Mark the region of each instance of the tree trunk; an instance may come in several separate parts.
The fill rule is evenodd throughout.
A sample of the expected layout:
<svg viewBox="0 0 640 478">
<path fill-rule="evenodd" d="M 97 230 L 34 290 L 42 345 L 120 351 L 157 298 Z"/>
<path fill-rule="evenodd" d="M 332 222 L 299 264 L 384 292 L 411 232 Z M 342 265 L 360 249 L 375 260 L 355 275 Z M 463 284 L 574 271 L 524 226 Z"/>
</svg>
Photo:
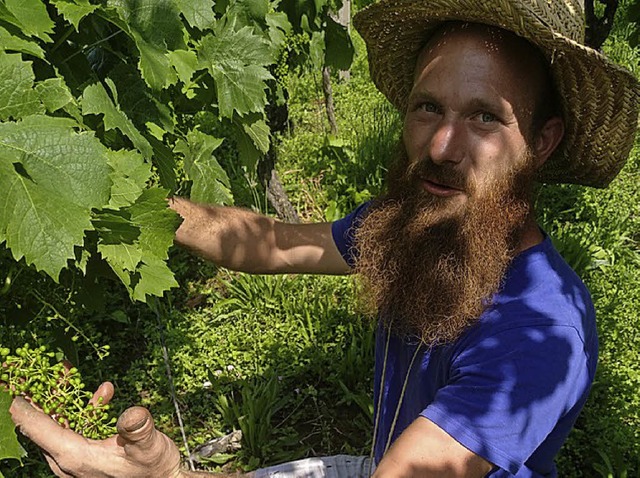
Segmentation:
<svg viewBox="0 0 640 478">
<path fill-rule="evenodd" d="M 345 27 L 350 34 L 351 6 L 351 0 L 343 0 L 342 6 L 338 12 L 337 22 Z M 340 80 L 345 81 L 350 81 L 350 70 L 341 70 L 339 73 Z"/>
<path fill-rule="evenodd" d="M 614 17 L 618 7 L 618 0 L 599 0 L 605 7 L 605 11 L 602 17 L 597 17 L 594 11 L 594 0 L 584 0 L 586 25 L 585 40 L 586 45 L 594 49 L 599 50 L 611 31 L 613 25 Z"/>
<path fill-rule="evenodd" d="M 338 130 L 335 114 L 335 110 L 331 82 L 331 72 L 329 66 L 324 66 L 322 72 L 322 77 L 323 89 L 325 100 L 325 105 L 328 119 L 330 127 L 330 131 L 332 135 L 337 136 Z"/>
<path fill-rule="evenodd" d="M 275 169 L 276 155 L 276 150 L 274 145 L 272 144 L 268 152 L 258 165 L 258 174 L 261 182 L 266 192 L 269 203 L 274 209 L 279 219 L 289 223 L 301 223 L 300 219 L 295 209 L 290 201 Z"/>
<path fill-rule="evenodd" d="M 272 141 L 268 152 L 259 162 L 257 168 L 258 177 L 265 190 L 268 202 L 275 211 L 279 219 L 291 223 L 299 223 L 300 221 L 298 214 L 290 201 L 275 169 L 277 154 L 272 136 Z M 290 123 L 287 104 L 288 98 L 288 93 L 286 89 L 283 90 L 284 101 L 281 105 L 272 97 L 266 109 L 267 119 L 272 134 L 281 133 L 290 129 Z M 272 90 L 271 94 L 275 96 Z"/>
</svg>

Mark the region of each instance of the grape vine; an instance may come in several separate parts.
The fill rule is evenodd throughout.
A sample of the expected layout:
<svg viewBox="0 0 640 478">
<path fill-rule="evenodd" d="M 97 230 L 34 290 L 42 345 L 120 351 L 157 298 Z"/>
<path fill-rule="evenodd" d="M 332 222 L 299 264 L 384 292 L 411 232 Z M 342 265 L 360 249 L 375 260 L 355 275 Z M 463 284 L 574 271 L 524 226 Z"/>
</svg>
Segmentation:
<svg viewBox="0 0 640 478">
<path fill-rule="evenodd" d="M 102 403 L 101 397 L 96 405 L 89 402 L 94 394 L 86 390 L 79 373 L 75 367 L 68 368 L 63 362 L 54 362 L 55 354 L 43 346 L 33 348 L 26 344 L 15 349 L 15 354 L 5 347 L 0 348 L 0 361 L 2 365 L 0 372 L 0 383 L 4 385 L 12 397 L 20 395 L 26 397 L 35 405 L 59 423 L 90 439 L 103 439 L 116 433 L 115 426 L 116 418 L 109 415 L 110 406 Z"/>
</svg>

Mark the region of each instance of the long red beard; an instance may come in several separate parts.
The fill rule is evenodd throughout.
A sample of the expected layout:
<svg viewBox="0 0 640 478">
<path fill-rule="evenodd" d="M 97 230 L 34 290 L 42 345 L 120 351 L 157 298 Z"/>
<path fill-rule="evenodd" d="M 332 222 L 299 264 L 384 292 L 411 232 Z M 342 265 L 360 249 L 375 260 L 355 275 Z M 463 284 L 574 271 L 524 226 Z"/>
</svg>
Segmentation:
<svg viewBox="0 0 640 478">
<path fill-rule="evenodd" d="M 380 320 L 396 334 L 416 337 L 428 345 L 451 342 L 478 319 L 500 287 L 502 279 L 519 243 L 523 226 L 531 208 L 530 192 L 533 177 L 529 152 L 518 159 L 518 169 L 483 186 L 483 193 L 473 184 L 464 184 L 464 178 L 453 170 L 425 162 L 417 167 L 407 167 L 406 151 L 402 150 L 397 167 L 390 172 L 388 193 L 376 200 L 356 233 L 357 260 L 356 270 L 363 278 L 364 304 L 379 311 Z M 470 195 L 463 207 L 453 208 L 449 198 L 437 198 L 423 191 L 417 179 L 427 169 L 429 176 L 465 189 Z"/>
</svg>

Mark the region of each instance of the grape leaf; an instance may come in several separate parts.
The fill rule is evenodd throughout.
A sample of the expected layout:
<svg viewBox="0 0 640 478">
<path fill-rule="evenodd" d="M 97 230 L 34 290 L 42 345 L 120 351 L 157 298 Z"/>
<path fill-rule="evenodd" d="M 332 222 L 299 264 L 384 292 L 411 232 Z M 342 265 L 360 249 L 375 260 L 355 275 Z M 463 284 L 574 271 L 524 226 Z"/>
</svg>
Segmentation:
<svg viewBox="0 0 640 478">
<path fill-rule="evenodd" d="M 140 278 L 135 287 L 133 295 L 134 300 L 146 301 L 146 295 L 162 296 L 165 291 L 178 286 L 173 274 L 165 262 L 152 255 L 150 256 L 143 256 L 142 266 L 139 269 Z"/>
<path fill-rule="evenodd" d="M 274 61 L 269 44 L 265 39 L 253 33 L 251 27 L 245 27 L 235 32 L 228 23 L 216 30 L 216 35 L 208 34 L 201 41 L 197 49 L 200 65 L 208 69 L 215 81 L 220 115 L 223 117 L 232 118 L 234 110 L 241 116 L 251 112 L 262 112 L 267 102 L 265 90 L 267 86 L 265 81 L 273 78 L 265 67 Z"/>
<path fill-rule="evenodd" d="M 172 245 L 179 218 L 174 212 L 167 207 L 166 196 L 167 190 L 152 188 L 144 191 L 134 204 L 117 212 L 100 213 L 94 221 L 99 237 L 98 251 L 127 288 L 132 299 L 145 301 L 147 295 L 161 296 L 165 290 L 177 286 L 172 273 L 164 262 L 168 256 L 168 249 Z"/>
<path fill-rule="evenodd" d="M 229 177 L 213 155 L 213 151 L 219 147 L 223 140 L 210 136 L 194 129 L 187 136 L 187 140 L 179 140 L 176 145 L 175 151 L 183 154 L 185 170 L 192 181 L 191 197 L 194 201 L 217 204 L 233 204 L 233 197 L 230 190 Z"/>
<path fill-rule="evenodd" d="M 37 84 L 35 89 L 48 112 L 53 112 L 65 107 L 75 99 L 62 78 L 49 78 Z"/>
<path fill-rule="evenodd" d="M 176 74 L 172 68 L 168 57 L 164 50 L 144 40 L 139 33 L 133 31 L 133 35 L 140 53 L 140 58 L 139 67 L 143 77 L 149 86 L 155 90 L 161 90 L 175 83 L 177 78 Z"/>
<path fill-rule="evenodd" d="M 185 33 L 183 25 L 179 15 L 180 13 L 174 0 L 108 0 L 108 6 L 115 8 L 119 16 L 126 24 L 130 30 L 137 32 L 144 41 L 164 51 L 185 48 L 184 37 Z"/>
<path fill-rule="evenodd" d="M 268 152 L 270 143 L 270 130 L 264 119 L 260 118 L 250 123 L 243 123 L 242 126 L 244 130 L 251 139 L 256 147 L 261 153 L 265 154 Z"/>
<path fill-rule="evenodd" d="M 86 16 L 99 8 L 99 5 L 93 5 L 88 2 L 88 0 L 51 0 L 60 14 L 70 23 L 75 27 L 76 31 L 78 31 L 80 21 Z"/>
<path fill-rule="evenodd" d="M 22 38 L 20 36 L 11 33 L 0 26 L 0 51 L 14 51 L 29 54 L 41 59 L 44 59 L 44 51 L 40 46 L 33 42 Z"/>
<path fill-rule="evenodd" d="M 215 25 L 216 19 L 213 10 L 213 6 L 214 2 L 211 0 L 177 0 L 177 6 L 187 22 L 192 27 L 201 30 L 211 29 Z"/>
<path fill-rule="evenodd" d="M 286 35 L 290 33 L 292 29 L 292 25 L 289 21 L 288 16 L 283 12 L 269 12 L 265 18 L 266 22 L 269 27 L 268 34 L 272 44 L 272 48 L 278 50 L 286 39 Z"/>
<path fill-rule="evenodd" d="M 6 120 L 11 118 L 18 119 L 31 115 L 44 112 L 44 108 L 41 103 L 37 92 L 33 89 L 34 75 L 31 66 L 31 62 L 27 62 L 23 61 L 20 54 L 10 54 L 0 53 L 0 120 Z"/>
<path fill-rule="evenodd" d="M 149 140 L 152 145 L 154 152 L 153 163 L 157 170 L 161 185 L 172 192 L 174 192 L 177 186 L 176 161 L 172 152 L 165 144 L 155 138 L 151 137 Z"/>
<path fill-rule="evenodd" d="M 142 135 L 131 121 L 110 98 L 105 89 L 99 82 L 86 87 L 83 93 L 82 100 L 82 111 L 83 115 L 92 114 L 103 114 L 104 125 L 106 130 L 117 129 L 130 139 L 133 144 L 143 155 L 146 159 L 150 159 L 152 155 L 152 149 L 150 144 Z M 117 91 L 111 80 L 107 78 L 106 82 L 109 87 L 117 102 Z"/>
<path fill-rule="evenodd" d="M 234 131 L 234 137 L 238 151 L 239 159 L 242 165 L 250 171 L 255 171 L 258 162 L 262 155 L 250 137 L 243 129 L 239 128 Z"/>
<path fill-rule="evenodd" d="M 26 456 L 26 452 L 18 441 L 15 431 L 15 426 L 11 418 L 9 411 L 12 401 L 12 397 L 7 391 L 0 389 L 0 460 L 7 459 L 14 459 L 21 460 L 22 457 Z"/>
<path fill-rule="evenodd" d="M 347 30 L 344 26 L 338 23 L 329 16 L 326 18 L 325 41 L 325 65 L 332 67 L 339 70 L 349 70 L 354 56 L 354 48 Z"/>
<path fill-rule="evenodd" d="M 160 90 L 175 83 L 177 78 L 170 64 L 166 50 L 185 49 L 186 45 L 184 40 L 185 32 L 177 7 L 173 0 L 109 0 L 108 5 L 115 9 L 123 24 L 118 23 L 134 40 L 140 53 L 140 60 L 139 67 L 143 77 L 149 86 L 155 90 Z"/>
<path fill-rule="evenodd" d="M 160 98 L 157 94 L 153 92 L 141 77 L 139 72 L 135 66 L 120 63 L 108 75 L 109 79 L 107 83 L 117 94 L 118 107 L 141 132 L 154 126 L 165 132 L 173 133 L 177 121 L 169 103 L 164 97 Z"/>
<path fill-rule="evenodd" d="M 144 191 L 138 200 L 129 209 L 132 222 L 140 228 L 141 233 L 138 240 L 146 257 L 150 254 L 162 260 L 167 259 L 169 247 L 173 244 L 175 233 L 180 220 L 178 215 L 168 207 L 166 199 L 168 191 L 158 188 L 152 188 Z"/>
<path fill-rule="evenodd" d="M 69 259 L 74 259 L 74 246 L 83 244 L 84 230 L 91 230 L 90 209 L 104 207 L 108 200 L 111 186 L 105 148 L 91 133 L 77 133 L 72 129 L 77 125 L 73 120 L 40 116 L 31 116 L 20 122 L 0 123 L 0 188 L 3 192 L 0 202 L 0 236 L 4 237 L 16 261 L 24 256 L 28 264 L 34 264 L 37 269 L 44 271 L 56 280 Z"/>
<path fill-rule="evenodd" d="M 38 0 L 5 0 L 4 4 L 6 8 L 19 22 L 23 32 L 31 36 L 35 36 L 46 42 L 52 42 L 51 38 L 46 34 L 53 33 L 54 24 L 47 12 L 46 7 L 42 1 Z"/>
<path fill-rule="evenodd" d="M 168 56 L 171 64 L 175 69 L 179 79 L 186 85 L 188 85 L 194 73 L 198 67 L 197 55 L 191 50 L 177 50 L 169 52 Z"/>
<path fill-rule="evenodd" d="M 108 162 L 113 169 L 113 171 L 110 175 L 112 182 L 111 196 L 108 207 L 118 209 L 133 204 L 143 192 L 145 186 L 151 175 L 151 168 L 149 163 L 146 163 L 140 155 L 133 151 L 119 151 L 117 152 L 109 151 L 108 156 Z"/>
</svg>

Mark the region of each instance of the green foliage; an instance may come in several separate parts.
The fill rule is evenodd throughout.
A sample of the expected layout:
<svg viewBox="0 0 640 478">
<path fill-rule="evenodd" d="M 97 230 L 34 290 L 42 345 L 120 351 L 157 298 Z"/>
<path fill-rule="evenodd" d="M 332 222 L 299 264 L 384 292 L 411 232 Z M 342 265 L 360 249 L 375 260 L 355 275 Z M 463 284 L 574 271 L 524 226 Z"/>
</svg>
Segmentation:
<svg viewBox="0 0 640 478">
<path fill-rule="evenodd" d="M 169 269 L 159 263 L 166 258 L 166 249 L 149 255 L 132 236 L 136 224 L 129 221 L 130 209 L 141 195 L 158 181 L 172 190 L 182 185 L 196 200 L 224 204 L 233 203 L 228 175 L 212 154 L 224 140 L 237 146 L 241 162 L 251 172 L 260 156 L 269 150 L 270 132 L 266 121 L 267 91 L 274 87 L 270 70 L 275 65 L 287 35 L 294 30 L 328 38 L 319 49 L 330 58 L 339 58 L 344 68 L 352 61 L 343 54 L 351 44 L 345 29 L 330 20 L 328 2 L 316 2 L 315 8 L 299 17 L 296 6 L 265 0 L 198 1 L 114 0 L 94 5 L 85 0 L 3 0 L 0 4 L 0 163 L 2 189 L 7 192 L 0 217 L 0 243 L 4 241 L 16 260 L 23 259 L 58 280 L 62 269 L 81 266 L 78 256 L 106 260 L 133 298 L 144 301 L 147 294 L 159 295 L 176 284 Z M 200 122 L 203 110 L 218 118 L 213 130 Z M 153 215 L 162 216 L 167 205 L 161 201 L 145 202 L 148 208 L 153 203 Z M 177 223 L 160 220 L 168 233 Z M 183 167 L 172 158 L 172 153 L 185 162 Z M 128 221 L 129 234 L 121 230 Z"/>
</svg>

